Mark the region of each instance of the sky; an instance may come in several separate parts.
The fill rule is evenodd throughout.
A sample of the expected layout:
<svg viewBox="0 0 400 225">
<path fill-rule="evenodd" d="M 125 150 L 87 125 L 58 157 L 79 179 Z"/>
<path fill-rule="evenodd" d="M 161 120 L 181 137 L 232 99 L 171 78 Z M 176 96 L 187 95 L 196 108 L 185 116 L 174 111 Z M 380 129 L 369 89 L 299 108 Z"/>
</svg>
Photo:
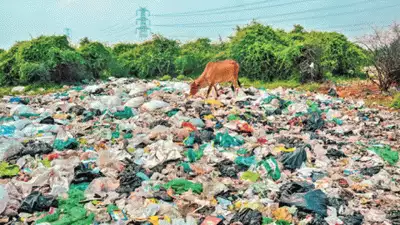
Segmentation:
<svg viewBox="0 0 400 225">
<path fill-rule="evenodd" d="M 337 31 L 343 33 L 352 39 L 362 36 L 371 31 L 373 26 L 384 27 L 395 21 L 400 22 L 400 0 L 394 0 L 254 0 L 96 0 L 0 0 L 0 48 L 8 49 L 17 41 L 27 40 L 42 35 L 65 34 L 65 28 L 70 28 L 71 42 L 78 43 L 81 38 L 87 37 L 91 40 L 100 41 L 111 45 L 120 42 L 139 42 L 140 40 L 135 30 L 136 12 L 139 7 L 145 7 L 151 12 L 149 17 L 151 32 L 161 34 L 167 37 L 186 41 L 201 37 L 207 37 L 213 40 L 224 39 L 233 34 L 235 25 L 243 25 L 254 19 L 277 28 L 290 30 L 294 24 L 301 24 L 308 30 L 316 30 Z M 169 16 L 160 17 L 160 14 L 168 14 Z M 223 8 L 219 10 L 209 11 L 216 8 Z M 179 13 L 191 12 L 185 15 Z M 242 6 L 234 8 L 237 4 Z"/>
</svg>

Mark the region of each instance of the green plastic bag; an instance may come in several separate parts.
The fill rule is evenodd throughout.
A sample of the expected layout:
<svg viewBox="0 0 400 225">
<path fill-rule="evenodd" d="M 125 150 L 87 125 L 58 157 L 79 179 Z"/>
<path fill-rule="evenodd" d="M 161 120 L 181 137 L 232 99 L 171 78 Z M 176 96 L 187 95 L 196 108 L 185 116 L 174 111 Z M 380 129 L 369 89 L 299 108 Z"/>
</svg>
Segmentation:
<svg viewBox="0 0 400 225">
<path fill-rule="evenodd" d="M 175 108 L 167 112 L 167 116 L 170 117 L 174 116 L 175 114 L 179 112 L 179 109 L 177 108 Z"/>
<path fill-rule="evenodd" d="M 236 153 L 239 155 L 243 155 L 247 154 L 247 150 L 243 148 L 239 149 Z"/>
<path fill-rule="evenodd" d="M 172 188 L 176 194 L 181 194 L 190 190 L 192 190 L 193 193 L 201 194 L 203 190 L 203 187 L 201 183 L 194 183 L 190 181 L 183 179 L 174 179 L 163 185 L 164 188 L 167 189 Z"/>
<path fill-rule="evenodd" d="M 268 104 L 272 102 L 271 101 L 274 99 L 277 99 L 278 97 L 274 95 L 269 95 L 267 98 L 263 99 L 262 103 L 264 104 Z"/>
<path fill-rule="evenodd" d="M 189 163 L 185 162 L 183 162 L 178 165 L 181 166 L 182 166 L 184 170 L 185 173 L 189 173 L 192 172 L 191 168 Z"/>
<path fill-rule="evenodd" d="M 278 164 L 275 158 L 271 157 L 264 161 L 262 161 L 262 164 L 267 171 L 269 176 L 271 176 L 274 181 L 276 181 L 280 179 L 281 175 L 280 168 L 279 170 Z"/>
<path fill-rule="evenodd" d="M 338 125 L 342 125 L 343 123 L 343 121 L 341 119 L 335 118 L 331 121 L 333 121 Z"/>
<path fill-rule="evenodd" d="M 254 164 L 256 164 L 256 161 L 255 156 L 246 157 L 240 156 L 239 156 L 235 159 L 234 163 L 241 166 L 245 166 L 249 167 Z"/>
<path fill-rule="evenodd" d="M 112 133 L 112 139 L 116 139 L 119 138 L 120 134 L 120 132 L 116 132 L 118 131 Z"/>
<path fill-rule="evenodd" d="M 275 221 L 271 218 L 267 217 L 263 217 L 262 221 L 262 225 L 270 224 L 274 222 Z"/>
<path fill-rule="evenodd" d="M 12 177 L 18 175 L 18 174 L 20 170 L 18 166 L 16 165 L 10 164 L 7 162 L 4 161 L 0 163 L 0 178 L 8 177 Z"/>
<path fill-rule="evenodd" d="M 136 173 L 136 176 L 140 178 L 145 181 L 150 180 L 150 178 L 145 174 L 141 172 L 137 172 L 139 173 Z"/>
<path fill-rule="evenodd" d="M 183 144 L 186 146 L 193 146 L 193 145 L 195 141 L 195 133 L 193 132 L 191 132 L 189 136 L 183 141 Z"/>
<path fill-rule="evenodd" d="M 188 158 L 190 162 L 194 162 L 199 160 L 203 156 L 204 152 L 203 153 L 204 148 L 202 149 L 200 148 L 199 150 L 195 151 L 194 150 L 190 148 L 191 149 L 189 149 L 184 153 Z"/>
<path fill-rule="evenodd" d="M 368 148 L 367 149 L 376 153 L 377 154 L 391 165 L 393 166 L 394 165 L 399 161 L 399 157 L 398 152 L 394 151 L 391 150 L 390 146 L 386 145 L 385 146 L 379 145 L 374 145 Z"/>
<path fill-rule="evenodd" d="M 278 220 L 274 223 L 277 225 L 291 225 L 291 223 L 285 220 Z"/>
<path fill-rule="evenodd" d="M 54 214 L 48 215 L 41 219 L 37 220 L 35 224 L 46 223 L 50 223 L 53 225 L 87 225 L 92 224 L 94 220 L 95 214 L 93 213 L 88 214 L 87 210 L 83 207 L 85 206 L 79 202 L 85 199 L 83 191 L 78 189 L 71 189 L 68 193 L 68 198 L 66 199 L 60 198 L 58 201 L 58 208 Z"/>
<path fill-rule="evenodd" d="M 124 135 L 124 139 L 130 139 L 134 136 L 133 135 L 132 133 L 127 133 L 125 134 Z"/>
<path fill-rule="evenodd" d="M 215 143 L 215 144 L 219 145 L 223 147 L 231 147 L 240 146 L 244 144 L 244 141 L 239 139 L 235 137 L 230 136 L 228 132 L 224 132 L 226 133 L 217 133 L 217 134 L 214 141 Z"/>
<path fill-rule="evenodd" d="M 113 114 L 114 116 L 115 117 L 119 119 L 126 119 L 130 118 L 134 116 L 132 109 L 126 106 L 125 106 L 123 111 L 118 111 Z"/>
<path fill-rule="evenodd" d="M 71 183 L 70 190 L 76 190 L 85 191 L 88 187 L 90 183 L 88 182 L 82 182 L 84 183 L 72 184 Z"/>
<path fill-rule="evenodd" d="M 228 121 L 233 121 L 240 120 L 240 117 L 236 115 L 232 114 L 231 114 L 227 117 Z"/>
<path fill-rule="evenodd" d="M 74 149 L 78 147 L 79 146 L 79 142 L 74 138 L 68 138 L 67 142 L 59 139 L 56 139 L 53 144 L 53 148 L 60 151 L 66 149 L 66 148 L 70 149 Z"/>
<path fill-rule="evenodd" d="M 23 113 L 19 114 L 20 117 L 24 117 L 28 118 L 32 117 L 36 117 L 40 116 L 40 114 L 34 113 Z"/>
<path fill-rule="evenodd" d="M 94 116 L 94 113 L 90 111 L 88 113 L 87 111 L 84 115 L 84 117 L 82 121 L 85 122 L 92 120 Z"/>
<path fill-rule="evenodd" d="M 241 179 L 244 180 L 248 180 L 252 182 L 256 182 L 260 177 L 261 176 L 257 173 L 249 171 L 246 171 L 242 174 Z"/>
</svg>

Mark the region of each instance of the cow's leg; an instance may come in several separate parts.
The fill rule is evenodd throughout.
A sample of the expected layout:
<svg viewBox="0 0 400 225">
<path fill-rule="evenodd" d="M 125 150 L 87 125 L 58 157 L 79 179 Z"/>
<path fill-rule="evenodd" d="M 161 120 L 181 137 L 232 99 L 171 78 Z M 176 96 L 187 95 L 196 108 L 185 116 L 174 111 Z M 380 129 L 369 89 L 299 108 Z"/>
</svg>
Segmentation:
<svg viewBox="0 0 400 225">
<path fill-rule="evenodd" d="M 213 85 L 217 98 L 219 97 L 218 90 L 217 89 L 215 84 L 214 87 Z"/>
<path fill-rule="evenodd" d="M 210 84 L 207 92 L 206 99 L 207 99 L 212 89 L 213 85 L 212 83 L 211 86 Z"/>
<path fill-rule="evenodd" d="M 239 80 L 235 80 L 233 83 L 233 84 L 235 88 L 235 94 L 237 97 L 238 94 L 238 90 L 239 92 L 240 85 L 238 81 Z"/>
</svg>

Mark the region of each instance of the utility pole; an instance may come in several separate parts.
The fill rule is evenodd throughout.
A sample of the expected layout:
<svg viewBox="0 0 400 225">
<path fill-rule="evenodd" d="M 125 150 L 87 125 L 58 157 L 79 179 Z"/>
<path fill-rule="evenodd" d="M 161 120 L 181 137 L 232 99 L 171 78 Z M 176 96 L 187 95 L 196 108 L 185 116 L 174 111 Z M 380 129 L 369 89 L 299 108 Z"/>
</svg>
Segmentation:
<svg viewBox="0 0 400 225">
<path fill-rule="evenodd" d="M 137 28 L 135 29 L 139 31 L 139 39 L 141 40 L 143 40 L 147 39 L 148 35 L 148 31 L 151 29 L 147 26 L 150 26 L 150 20 L 146 17 L 150 16 L 150 11 L 143 7 L 140 7 L 136 12 L 136 16 L 138 16 L 140 17 L 136 19 L 136 24 L 137 26 L 139 22 L 139 26 L 135 27 Z"/>
<path fill-rule="evenodd" d="M 71 39 L 71 29 L 69 28 L 65 28 L 64 31 L 65 35 L 70 39 Z"/>
</svg>

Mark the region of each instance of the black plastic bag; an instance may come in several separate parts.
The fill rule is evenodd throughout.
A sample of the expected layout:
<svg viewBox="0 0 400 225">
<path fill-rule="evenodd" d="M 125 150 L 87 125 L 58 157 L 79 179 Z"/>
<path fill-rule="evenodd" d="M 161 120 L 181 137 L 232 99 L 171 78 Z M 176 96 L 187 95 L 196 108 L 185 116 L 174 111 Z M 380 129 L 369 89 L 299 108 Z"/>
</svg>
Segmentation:
<svg viewBox="0 0 400 225">
<path fill-rule="evenodd" d="M 162 187 L 160 187 L 160 190 L 156 192 L 153 193 L 153 197 L 157 199 L 160 199 L 167 202 L 172 202 L 173 200 L 173 198 L 168 195 L 167 190 L 166 190 Z"/>
<path fill-rule="evenodd" d="M 54 124 L 55 123 L 54 118 L 53 119 L 50 115 L 49 117 L 47 117 L 41 120 L 40 123 L 41 124 Z"/>
<path fill-rule="evenodd" d="M 330 88 L 328 91 L 328 95 L 334 97 L 338 97 L 338 96 L 337 92 L 335 88 Z"/>
<path fill-rule="evenodd" d="M 214 130 L 211 128 L 207 128 L 195 133 L 195 142 L 200 140 L 200 144 L 201 143 L 209 142 L 215 139 Z"/>
<path fill-rule="evenodd" d="M 19 210 L 19 212 L 24 212 L 31 213 L 41 211 L 48 211 L 50 207 L 57 207 L 58 203 L 55 197 L 51 196 L 45 196 L 41 193 L 37 191 L 36 191 L 34 192 L 33 192 L 29 195 L 22 201 L 21 206 Z"/>
<path fill-rule="evenodd" d="M 320 130 L 324 127 L 325 123 L 321 116 L 318 112 L 312 112 L 304 122 L 305 126 L 304 124 L 303 130 L 306 131 L 310 131 L 315 132 L 316 130 Z"/>
<path fill-rule="evenodd" d="M 287 153 L 285 153 L 282 155 L 280 160 L 286 169 L 295 170 L 295 169 L 299 169 L 303 163 L 307 160 L 307 154 L 304 146 L 299 148 L 297 148 L 296 151 Z"/>
<path fill-rule="evenodd" d="M 31 140 L 24 145 L 24 147 L 21 152 L 21 155 L 30 155 L 32 156 L 46 154 L 50 153 L 53 151 L 53 147 L 51 146 L 47 143 L 39 141 L 35 141 Z"/>
<path fill-rule="evenodd" d="M 320 216 L 317 214 L 314 218 L 310 223 L 307 224 L 309 225 L 330 225 L 325 221 L 324 217 Z"/>
<path fill-rule="evenodd" d="M 69 113 L 73 113 L 77 115 L 78 116 L 82 115 L 85 111 L 85 108 L 81 106 L 77 105 L 74 106 L 73 106 L 69 109 Z"/>
<path fill-rule="evenodd" d="M 339 211 L 342 206 L 347 206 L 348 204 L 347 200 L 341 198 L 331 197 L 333 198 L 328 198 L 328 205 L 334 207 L 337 211 L 339 215 Z"/>
<path fill-rule="evenodd" d="M 171 127 L 171 125 L 168 121 L 164 120 L 158 120 L 156 121 L 155 121 L 151 123 L 150 122 L 149 128 L 152 129 L 157 126 L 159 125 L 167 127 Z"/>
<path fill-rule="evenodd" d="M 341 151 L 333 149 L 329 149 L 327 152 L 326 156 L 330 159 L 335 160 L 346 157 L 348 157 Z"/>
<path fill-rule="evenodd" d="M 314 191 L 314 185 L 310 183 L 304 182 L 293 182 L 282 185 L 280 189 L 281 193 L 279 198 L 279 202 L 284 205 L 295 206 L 307 210 L 314 212 L 322 216 L 327 216 L 327 211 L 328 199 L 325 193 L 318 189 Z"/>
<path fill-rule="evenodd" d="M 216 166 L 222 177 L 238 178 L 238 173 L 241 171 L 246 170 L 246 168 L 241 168 L 235 164 L 231 161 L 227 160 L 224 160 L 217 164 L 216 165 Z"/>
<path fill-rule="evenodd" d="M 246 208 L 239 211 L 239 212 L 234 215 L 230 222 L 230 224 L 234 223 L 235 222 L 240 222 L 244 225 L 261 225 L 262 223 L 262 216 L 261 212 L 257 211 L 258 210 L 253 210 L 249 208 Z"/>
<path fill-rule="evenodd" d="M 400 210 L 392 210 L 387 213 L 387 217 L 390 221 L 391 219 L 392 224 L 395 225 L 400 225 Z"/>
<path fill-rule="evenodd" d="M 384 167 L 382 166 L 374 166 L 372 167 L 362 168 L 360 171 L 361 174 L 367 176 L 372 176 L 380 172 L 380 170 Z"/>
<path fill-rule="evenodd" d="M 363 220 L 364 218 L 362 214 L 358 213 L 354 213 L 353 215 L 347 216 L 342 216 L 338 218 L 341 219 L 343 221 L 344 225 L 361 225 L 363 224 Z"/>
<path fill-rule="evenodd" d="M 77 184 L 77 183 L 90 182 L 96 178 L 100 177 L 102 176 L 101 172 L 97 173 L 95 173 L 90 169 L 86 168 L 82 163 L 80 164 L 74 168 L 74 178 L 72 181 L 72 183 Z"/>
<path fill-rule="evenodd" d="M 139 171 L 149 176 L 149 174 L 146 174 L 145 170 L 139 166 L 132 162 L 130 162 L 125 168 L 123 172 L 119 175 L 120 185 L 116 191 L 116 192 L 121 193 L 127 193 L 134 192 L 136 188 L 140 187 L 143 180 L 139 177 L 136 175 Z"/>
</svg>

